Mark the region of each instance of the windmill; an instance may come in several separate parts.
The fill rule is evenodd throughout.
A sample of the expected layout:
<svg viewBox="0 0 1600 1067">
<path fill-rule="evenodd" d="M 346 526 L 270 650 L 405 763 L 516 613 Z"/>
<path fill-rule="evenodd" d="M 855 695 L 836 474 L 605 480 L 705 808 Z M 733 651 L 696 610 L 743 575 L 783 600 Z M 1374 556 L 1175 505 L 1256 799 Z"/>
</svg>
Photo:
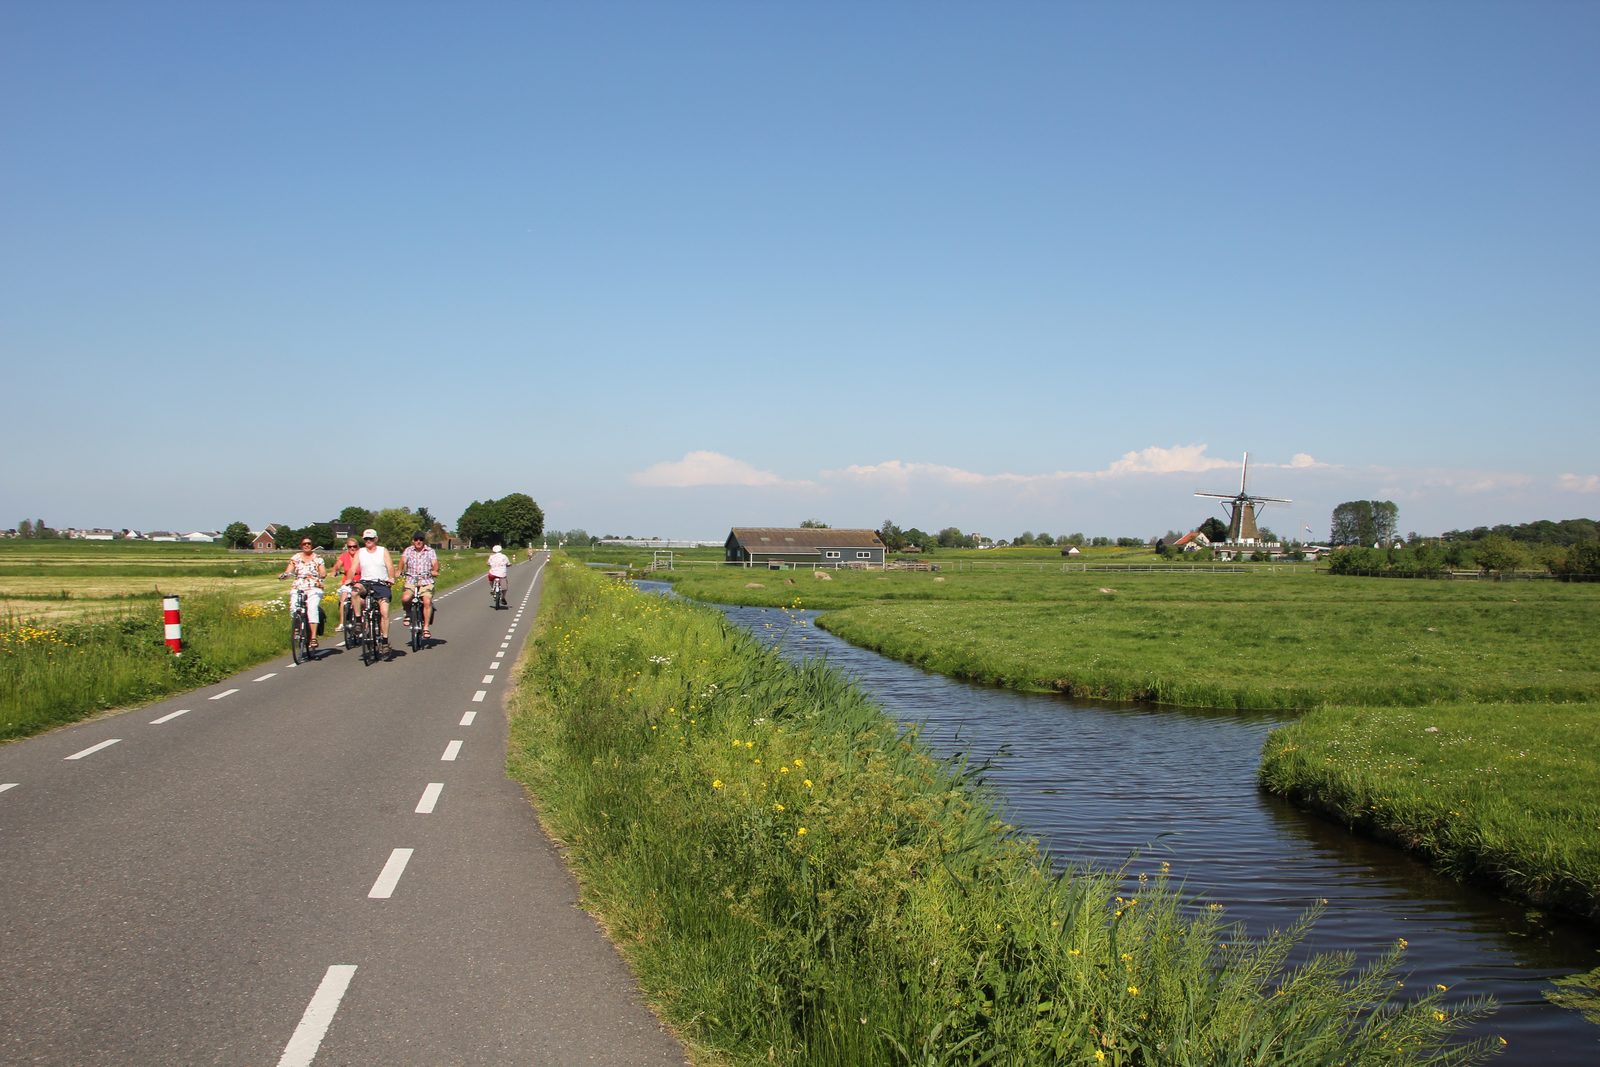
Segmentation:
<svg viewBox="0 0 1600 1067">
<path fill-rule="evenodd" d="M 1227 541 L 1232 544 L 1253 545 L 1261 542 L 1256 516 L 1258 506 L 1268 503 L 1290 503 L 1290 500 L 1249 494 L 1246 488 L 1248 469 L 1248 453 L 1244 453 L 1240 488 L 1237 494 L 1195 492 L 1197 496 L 1231 501 L 1229 528 Z"/>
</svg>

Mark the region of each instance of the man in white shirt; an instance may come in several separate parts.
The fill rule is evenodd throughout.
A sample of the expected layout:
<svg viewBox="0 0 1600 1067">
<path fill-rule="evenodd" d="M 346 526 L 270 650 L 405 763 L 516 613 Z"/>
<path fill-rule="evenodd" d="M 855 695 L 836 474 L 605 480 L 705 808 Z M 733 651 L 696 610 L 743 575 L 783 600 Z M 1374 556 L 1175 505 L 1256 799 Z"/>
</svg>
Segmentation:
<svg viewBox="0 0 1600 1067">
<path fill-rule="evenodd" d="M 388 643 L 390 597 L 395 576 L 393 560 L 386 548 L 378 544 L 376 530 L 368 528 L 363 533 L 363 547 L 356 552 L 355 568 L 358 581 L 354 589 L 355 610 L 358 617 L 364 610 L 366 597 L 370 596 L 379 599 L 381 625 L 379 640 L 386 647 Z"/>
</svg>

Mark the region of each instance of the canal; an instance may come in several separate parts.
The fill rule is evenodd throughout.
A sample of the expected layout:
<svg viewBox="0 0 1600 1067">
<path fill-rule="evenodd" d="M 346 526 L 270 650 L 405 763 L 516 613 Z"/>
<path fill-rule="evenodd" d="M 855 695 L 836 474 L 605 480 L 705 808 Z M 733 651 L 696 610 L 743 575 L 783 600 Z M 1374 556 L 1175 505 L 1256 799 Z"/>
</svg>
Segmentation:
<svg viewBox="0 0 1600 1067">
<path fill-rule="evenodd" d="M 1282 715 L 1099 704 L 978 686 L 939 676 L 848 644 L 812 625 L 817 612 L 724 606 L 727 617 L 792 659 L 820 657 L 852 679 L 903 723 L 919 725 L 923 739 L 935 752 L 991 762 L 986 779 L 1006 805 L 1009 821 L 1039 840 L 1059 865 L 1087 862 L 1151 874 L 1165 860 L 1187 896 L 1224 905 L 1226 915 L 1257 936 L 1290 925 L 1314 902 L 1328 901 L 1306 945 L 1312 952 L 1347 951 L 1368 959 L 1403 937 L 1408 943 L 1406 984 L 1421 989 L 1441 983 L 1463 998 L 1493 994 L 1501 1006 L 1476 1032 L 1504 1037 L 1509 1044 L 1496 1063 L 1550 1066 L 1600 1064 L 1600 1030 L 1576 1011 L 1555 1006 L 1543 995 L 1554 979 L 1600 966 L 1600 932 L 1441 877 L 1399 850 L 1364 839 L 1257 790 L 1255 773 L 1263 740 Z M 643 582 L 640 586 L 662 592 L 666 583 Z"/>
</svg>

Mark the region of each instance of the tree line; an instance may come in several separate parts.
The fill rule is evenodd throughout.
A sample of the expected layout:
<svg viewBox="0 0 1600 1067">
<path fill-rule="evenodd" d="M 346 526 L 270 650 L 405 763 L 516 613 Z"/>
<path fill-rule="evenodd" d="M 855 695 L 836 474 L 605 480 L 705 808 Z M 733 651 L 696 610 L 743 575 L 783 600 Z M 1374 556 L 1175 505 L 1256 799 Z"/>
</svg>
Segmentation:
<svg viewBox="0 0 1600 1067">
<path fill-rule="evenodd" d="M 293 546 L 308 538 L 318 547 L 334 546 L 333 523 L 350 525 L 358 538 L 365 529 L 374 529 L 381 544 L 392 546 L 407 544 L 419 531 L 432 543 L 442 542 L 450 533 L 427 507 L 395 507 L 372 510 L 358 505 L 346 506 L 334 520 L 297 527 L 278 524 L 273 538 L 279 547 Z M 544 513 L 538 504 L 526 493 L 511 493 L 502 498 L 480 501 L 474 500 L 458 519 L 455 536 L 472 546 L 529 544 L 544 532 Z M 254 537 L 248 524 L 236 520 L 223 530 L 223 542 L 232 548 L 249 548 Z"/>
</svg>

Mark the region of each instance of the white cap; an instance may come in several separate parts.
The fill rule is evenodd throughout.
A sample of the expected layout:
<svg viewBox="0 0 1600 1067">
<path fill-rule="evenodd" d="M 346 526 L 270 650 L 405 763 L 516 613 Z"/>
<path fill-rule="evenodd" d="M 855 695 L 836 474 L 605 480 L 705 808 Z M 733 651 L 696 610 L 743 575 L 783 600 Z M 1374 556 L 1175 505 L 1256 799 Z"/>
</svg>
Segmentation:
<svg viewBox="0 0 1600 1067">
<path fill-rule="evenodd" d="M 498 545 L 494 545 L 492 551 L 498 553 L 502 551 L 502 546 L 497 544 Z"/>
<path fill-rule="evenodd" d="M 363 540 L 368 538 L 377 539 L 378 535 L 375 529 L 367 528 L 369 529 L 364 530 L 362 536 Z"/>
</svg>

